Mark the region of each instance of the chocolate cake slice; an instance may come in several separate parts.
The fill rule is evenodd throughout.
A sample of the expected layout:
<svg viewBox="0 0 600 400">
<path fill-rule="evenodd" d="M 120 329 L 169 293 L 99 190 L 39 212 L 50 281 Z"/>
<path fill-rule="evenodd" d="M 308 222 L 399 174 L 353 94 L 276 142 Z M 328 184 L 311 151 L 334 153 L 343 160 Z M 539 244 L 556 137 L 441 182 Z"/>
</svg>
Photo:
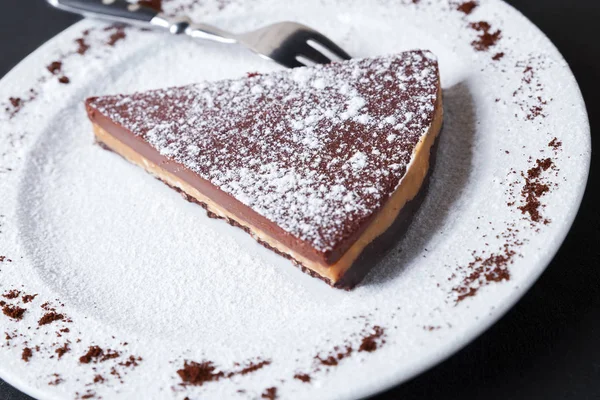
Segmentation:
<svg viewBox="0 0 600 400">
<path fill-rule="evenodd" d="M 396 55 L 348 61 L 215 82 L 205 82 L 186 86 L 133 94 L 89 98 L 85 103 L 98 143 L 143 168 L 193 201 L 205 207 L 211 216 L 222 218 L 246 231 L 262 244 L 292 260 L 305 271 L 335 286 L 354 286 L 357 282 L 343 278 L 364 248 L 390 227 L 406 203 L 416 196 L 428 171 L 430 150 L 442 125 L 442 100 L 437 59 L 428 51 L 410 51 Z"/>
</svg>

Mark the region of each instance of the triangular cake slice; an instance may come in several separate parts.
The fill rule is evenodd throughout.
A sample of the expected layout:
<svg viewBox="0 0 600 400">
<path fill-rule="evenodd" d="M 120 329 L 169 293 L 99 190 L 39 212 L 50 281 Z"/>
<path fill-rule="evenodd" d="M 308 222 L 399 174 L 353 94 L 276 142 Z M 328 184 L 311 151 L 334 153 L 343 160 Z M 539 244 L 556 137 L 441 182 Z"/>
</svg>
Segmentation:
<svg viewBox="0 0 600 400">
<path fill-rule="evenodd" d="M 397 55 L 355 60 L 219 81 L 133 94 L 90 98 L 85 104 L 99 143 L 145 169 L 192 201 L 202 204 L 212 216 L 221 218 L 244 229 L 262 244 L 292 260 L 305 271 L 337 287 L 351 287 L 358 282 L 343 278 L 365 247 L 390 227 L 405 204 L 417 194 L 428 171 L 430 150 L 442 125 L 442 99 L 436 58 L 428 51 L 409 51 Z"/>
</svg>

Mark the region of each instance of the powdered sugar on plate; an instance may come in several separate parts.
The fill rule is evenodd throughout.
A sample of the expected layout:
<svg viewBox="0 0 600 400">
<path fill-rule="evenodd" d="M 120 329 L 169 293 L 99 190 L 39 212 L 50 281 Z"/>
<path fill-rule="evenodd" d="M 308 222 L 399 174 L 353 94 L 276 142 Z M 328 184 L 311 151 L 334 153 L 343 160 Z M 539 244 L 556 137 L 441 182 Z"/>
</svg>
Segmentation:
<svg viewBox="0 0 600 400">
<path fill-rule="evenodd" d="M 353 398 L 367 395 L 403 381 L 451 354 L 491 324 L 518 299 L 540 274 L 560 244 L 574 218 L 585 183 L 590 154 L 588 120 L 575 82 L 563 59 L 537 29 L 503 2 L 489 0 L 464 13 L 453 0 L 360 2 L 313 1 L 296 5 L 271 1 L 165 1 L 165 12 L 189 10 L 193 18 L 235 30 L 250 29 L 271 21 L 293 19 L 322 30 L 356 57 L 392 54 L 415 48 L 430 49 L 439 59 L 446 115 L 429 190 L 406 236 L 393 245 L 360 287 L 349 293 L 334 290 L 296 271 L 287 261 L 261 247 L 241 231 L 206 217 L 205 212 L 127 163 L 95 146 L 81 101 L 88 97 L 241 77 L 250 72 L 264 73 L 281 69 L 242 50 L 85 21 L 63 33 L 28 58 L 0 83 L 2 129 L 0 133 L 0 286 L 1 318 L 0 377 L 39 398 L 92 397 L 201 398 Z M 346 155 L 349 169 L 358 171 L 378 155 L 359 149 Z M 481 51 L 472 46 L 486 31 L 495 38 Z M 360 118 L 362 105 L 356 97 L 347 117 Z M 317 137 L 298 137 L 307 147 L 320 145 Z M 314 80 L 315 87 L 327 87 L 329 81 Z M 47 69 L 55 61 L 61 61 L 60 69 Z"/>
</svg>

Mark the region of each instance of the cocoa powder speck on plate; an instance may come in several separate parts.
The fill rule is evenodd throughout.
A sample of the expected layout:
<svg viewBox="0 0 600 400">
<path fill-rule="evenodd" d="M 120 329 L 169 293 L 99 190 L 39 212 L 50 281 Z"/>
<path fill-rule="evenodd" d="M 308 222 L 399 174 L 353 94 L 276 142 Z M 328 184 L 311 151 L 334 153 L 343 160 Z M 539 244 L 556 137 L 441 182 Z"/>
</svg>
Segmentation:
<svg viewBox="0 0 600 400">
<path fill-rule="evenodd" d="M 302 374 L 294 374 L 294 378 L 305 382 L 309 382 L 312 375 L 319 373 L 323 367 L 330 369 L 338 366 L 343 360 L 353 356 L 356 352 L 373 352 L 379 349 L 385 342 L 384 338 L 386 329 L 378 325 L 372 326 L 369 325 L 369 318 L 365 316 L 358 316 L 353 319 L 363 319 L 366 323 L 365 328 L 358 333 L 353 334 L 347 339 L 343 345 L 334 346 L 333 349 L 327 352 L 319 352 L 314 358 L 313 368 L 310 375 L 306 373 Z M 356 337 L 360 341 L 356 344 Z"/>
<path fill-rule="evenodd" d="M 13 319 L 17 320 L 21 320 L 26 310 L 23 308 L 16 306 L 7 304 L 2 308 L 3 314 Z"/>
<path fill-rule="evenodd" d="M 102 362 L 104 362 L 108 360 L 120 357 L 120 353 L 118 351 L 110 350 L 112 349 L 107 349 L 101 357 L 99 361 Z"/>
<path fill-rule="evenodd" d="M 472 0 L 470 1 L 466 1 L 457 5 L 457 10 L 467 15 L 471 14 L 474 10 L 479 5 L 477 1 Z"/>
<path fill-rule="evenodd" d="M 48 381 L 48 385 L 52 386 L 56 386 L 60 384 L 64 381 L 60 375 L 55 373 L 53 374 L 52 375 L 52 379 L 49 383 Z"/>
<path fill-rule="evenodd" d="M 265 390 L 261 395 L 261 398 L 270 400 L 274 400 L 278 398 L 277 393 L 277 388 L 275 387 L 271 387 L 266 389 Z"/>
<path fill-rule="evenodd" d="M 63 314 L 61 314 L 54 312 L 48 312 L 42 316 L 38 322 L 38 325 L 41 326 L 46 325 L 52 323 L 56 321 L 62 320 L 65 318 Z"/>
<path fill-rule="evenodd" d="M 436 330 L 441 329 L 441 326 L 436 326 L 430 325 L 428 326 L 423 326 L 423 329 L 428 331 L 431 332 Z"/>
<path fill-rule="evenodd" d="M 14 299 L 18 297 L 19 297 L 21 292 L 15 289 L 13 289 L 3 294 L 2 297 L 6 298 L 7 299 Z"/>
<path fill-rule="evenodd" d="M 183 368 L 176 371 L 183 383 L 196 386 L 201 386 L 205 383 L 219 380 L 225 377 L 225 374 L 221 371 L 217 371 L 213 363 L 209 361 L 205 361 L 200 363 L 185 360 Z"/>
<path fill-rule="evenodd" d="M 22 302 L 26 304 L 34 300 L 37 296 L 37 294 L 30 295 L 24 294 L 22 297 Z"/>
<path fill-rule="evenodd" d="M 60 73 L 62 68 L 62 62 L 60 61 L 53 61 L 52 63 L 47 66 L 47 70 L 53 74 L 54 75 L 56 75 Z"/>
<path fill-rule="evenodd" d="M 92 390 L 89 389 L 84 393 L 80 395 L 78 393 L 76 397 L 77 399 L 81 399 L 83 400 L 96 398 L 96 392 Z"/>
<path fill-rule="evenodd" d="M 56 308 L 52 306 L 53 305 L 49 302 L 46 302 L 42 304 L 41 303 L 40 307 L 45 310 L 48 311 L 55 312 L 56 310 Z"/>
<path fill-rule="evenodd" d="M 64 356 L 63 355 L 70 351 L 70 348 L 67 342 L 63 346 L 56 349 L 55 352 L 58 355 L 58 359 L 60 359 Z"/>
<path fill-rule="evenodd" d="M 84 37 L 79 38 L 75 39 L 75 41 L 77 45 L 76 53 L 80 55 L 85 55 L 90 48 L 90 47 L 86 42 Z"/>
<path fill-rule="evenodd" d="M 138 363 L 142 361 L 142 358 L 140 357 L 136 357 L 132 355 L 127 359 L 128 360 L 119 363 L 119 365 L 127 367 L 135 367 L 139 365 Z"/>
<path fill-rule="evenodd" d="M 90 346 L 85 354 L 79 358 L 79 362 L 83 364 L 88 364 L 93 361 L 96 360 L 104 354 L 104 353 L 103 349 L 98 346 Z"/>
<path fill-rule="evenodd" d="M 28 347 L 25 347 L 22 352 L 21 359 L 26 362 L 30 362 L 29 361 L 33 354 L 32 349 Z"/>
<path fill-rule="evenodd" d="M 547 61 L 538 57 L 530 57 L 526 60 L 517 62 L 516 67 L 520 69 L 522 75 L 520 83 L 516 89 L 512 92 L 513 101 L 520 109 L 521 113 L 527 121 L 534 121 L 542 118 L 546 118 L 545 110 L 547 105 L 553 99 L 546 96 L 545 91 L 545 87 L 541 81 L 539 75 L 547 66 Z"/>
<path fill-rule="evenodd" d="M 522 173 L 522 176 L 525 182 L 521 191 L 522 200 L 525 203 L 517 208 L 524 214 L 528 214 L 533 222 L 548 221 L 542 218 L 541 209 L 543 206 L 540 199 L 550 191 L 550 187 L 542 177 L 542 173 L 552 167 L 554 162 L 549 158 L 544 159 L 537 159 L 534 167 L 528 170 L 526 174 Z"/>
<path fill-rule="evenodd" d="M 363 352 L 361 351 L 372 352 L 377 350 L 381 338 L 384 334 L 384 329 L 379 326 L 373 326 L 373 333 L 363 337 L 358 351 Z"/>
<path fill-rule="evenodd" d="M 498 29 L 494 30 L 489 22 L 485 21 L 470 23 L 470 28 L 480 33 L 477 39 L 471 43 L 474 49 L 478 51 L 487 51 L 491 48 L 495 46 L 502 37 L 502 31 Z"/>
<path fill-rule="evenodd" d="M 225 371 L 216 367 L 214 363 L 210 361 L 197 362 L 185 360 L 182 368 L 176 371 L 184 385 L 202 386 L 205 382 L 217 381 L 223 379 L 228 379 L 238 375 L 246 375 L 257 371 L 271 364 L 271 360 L 248 361 L 244 363 L 244 367 L 229 371 Z M 241 365 L 241 363 L 236 364 Z"/>
<path fill-rule="evenodd" d="M 271 360 L 264 360 L 254 363 L 250 362 L 247 366 L 236 372 L 230 372 L 228 376 L 232 376 L 236 374 L 243 375 L 245 375 L 256 371 L 266 366 L 271 364 Z"/>
<path fill-rule="evenodd" d="M 463 266 L 459 266 L 458 270 L 462 272 L 463 277 L 460 283 L 452 288 L 452 292 L 456 295 L 455 302 L 459 303 L 468 298 L 476 295 L 480 289 L 492 283 L 496 282 L 509 281 L 511 277 L 509 267 L 514 261 L 515 256 L 517 256 L 517 249 L 523 244 L 518 238 L 516 230 L 511 227 L 507 227 L 498 237 L 503 239 L 505 242 L 496 252 L 488 253 L 486 249 L 480 252 L 474 251 L 472 253 L 473 260 Z M 453 275 L 449 280 L 454 280 L 457 275 Z"/>
<path fill-rule="evenodd" d="M 296 379 L 301 381 L 305 383 L 309 383 L 311 381 L 311 377 L 309 374 L 303 373 L 298 373 L 294 375 L 294 379 Z"/>
<path fill-rule="evenodd" d="M 555 151 L 560 149 L 562 145 L 562 142 L 560 141 L 555 137 L 549 142 L 548 146 L 554 149 Z"/>
<path fill-rule="evenodd" d="M 500 53 L 496 53 L 492 58 L 494 61 L 498 61 L 502 59 L 505 55 L 505 53 L 503 52 L 498 52 Z"/>
<path fill-rule="evenodd" d="M 45 67 L 51 74 L 57 76 L 58 83 L 65 84 L 69 84 L 72 80 L 61 72 L 65 61 L 75 55 L 80 56 L 85 56 L 90 50 L 92 46 L 89 40 L 92 32 L 96 32 L 96 29 L 87 29 L 82 32 L 80 37 L 73 39 L 78 48 L 63 53 L 60 59 L 52 61 Z M 12 96 L 8 98 L 7 104 L 4 109 L 11 119 L 18 114 L 19 114 L 25 105 L 36 100 L 40 90 L 47 81 L 47 77 L 41 76 L 28 91 L 26 96 Z M 104 44 L 105 46 L 114 47 L 116 43 L 126 38 L 125 27 L 120 25 L 110 25 L 102 30 L 109 33 L 109 37 Z M 155 6 L 161 2 L 151 1 Z"/>
<path fill-rule="evenodd" d="M 115 46 L 118 42 L 126 38 L 126 35 L 124 26 L 118 25 L 113 25 L 105 29 L 112 32 L 107 42 L 107 45 L 112 46 L 110 47 Z"/>
</svg>

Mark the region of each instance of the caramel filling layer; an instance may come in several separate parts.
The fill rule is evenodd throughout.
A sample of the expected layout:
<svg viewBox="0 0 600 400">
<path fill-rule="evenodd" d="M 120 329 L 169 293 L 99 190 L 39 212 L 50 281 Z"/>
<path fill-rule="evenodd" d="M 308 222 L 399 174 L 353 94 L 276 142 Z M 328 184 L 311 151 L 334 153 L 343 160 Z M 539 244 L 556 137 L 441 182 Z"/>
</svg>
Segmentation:
<svg viewBox="0 0 600 400">
<path fill-rule="evenodd" d="M 254 238 L 266 244 L 280 252 L 288 255 L 300 264 L 326 279 L 333 285 L 338 282 L 358 257 L 367 245 L 388 229 L 392 224 L 405 204 L 416 196 L 422 185 L 429 168 L 430 151 L 441 128 L 443 117 L 443 109 L 440 89 L 438 93 L 435 116 L 429 130 L 421 139 L 414 149 L 412 161 L 408 167 L 405 175 L 396 189 L 371 223 L 358 239 L 336 263 L 330 265 L 307 258 L 291 249 L 259 228 L 231 214 L 220 205 L 191 185 L 153 163 L 113 136 L 97 124 L 93 124 L 94 132 L 97 140 L 129 161 L 143 168 L 148 172 L 169 185 L 179 189 L 200 202 L 205 204 L 208 211 L 223 219 L 236 221 L 240 225 L 247 227 Z"/>
</svg>

